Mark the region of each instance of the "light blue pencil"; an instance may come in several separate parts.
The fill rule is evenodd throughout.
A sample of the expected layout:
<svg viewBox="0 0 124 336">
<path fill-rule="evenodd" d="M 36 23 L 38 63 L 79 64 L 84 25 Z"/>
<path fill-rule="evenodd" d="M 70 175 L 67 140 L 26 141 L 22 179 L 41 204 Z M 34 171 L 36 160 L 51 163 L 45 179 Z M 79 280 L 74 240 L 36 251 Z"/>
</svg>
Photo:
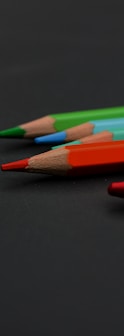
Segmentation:
<svg viewBox="0 0 124 336">
<path fill-rule="evenodd" d="M 114 129 L 112 128 L 108 130 L 110 131 L 104 131 L 91 135 L 90 135 L 86 137 L 81 138 L 81 139 L 70 142 L 63 144 L 51 147 L 52 150 L 61 148 L 62 147 L 71 146 L 81 144 L 93 143 L 100 142 L 117 141 L 124 140 L 124 128 Z"/>
</svg>

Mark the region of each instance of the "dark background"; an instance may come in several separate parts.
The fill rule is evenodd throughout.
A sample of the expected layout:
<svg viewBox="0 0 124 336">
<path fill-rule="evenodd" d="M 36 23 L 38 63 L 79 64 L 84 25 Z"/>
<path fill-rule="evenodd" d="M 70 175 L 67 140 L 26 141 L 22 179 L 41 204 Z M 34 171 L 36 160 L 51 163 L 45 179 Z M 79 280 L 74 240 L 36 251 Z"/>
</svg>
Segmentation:
<svg viewBox="0 0 124 336">
<path fill-rule="evenodd" d="M 67 180 L 29 174 L 0 172 L 0 335 L 38 335 L 76 335 L 105 335 L 124 335 L 124 205 L 123 200 L 109 197 L 107 193 L 107 185 L 114 180 L 123 180 L 124 176 L 106 176 Z M 0 129 L 11 127 L 47 114 L 68 111 L 101 107 L 124 105 L 124 20 L 123 1 L 71 1 L 67 0 L 31 1 L 5 1 L 0 2 Z M 34 146 L 33 141 L 21 140 L 8 140 L 0 139 L 0 163 L 11 161 L 39 153 L 45 148 Z"/>
</svg>

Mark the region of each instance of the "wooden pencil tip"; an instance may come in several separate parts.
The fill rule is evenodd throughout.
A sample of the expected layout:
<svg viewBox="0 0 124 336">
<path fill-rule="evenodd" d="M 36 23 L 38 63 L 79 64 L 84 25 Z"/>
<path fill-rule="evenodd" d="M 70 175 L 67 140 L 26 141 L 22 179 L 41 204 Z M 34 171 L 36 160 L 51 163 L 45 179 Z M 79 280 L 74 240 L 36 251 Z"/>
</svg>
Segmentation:
<svg viewBox="0 0 124 336">
<path fill-rule="evenodd" d="M 13 170 L 11 171 L 16 170 L 24 170 L 27 166 L 28 168 L 28 163 L 29 159 L 23 159 L 25 160 L 21 160 L 6 164 L 2 164 L 1 166 L 1 170 L 4 171 L 8 171 Z"/>
</svg>

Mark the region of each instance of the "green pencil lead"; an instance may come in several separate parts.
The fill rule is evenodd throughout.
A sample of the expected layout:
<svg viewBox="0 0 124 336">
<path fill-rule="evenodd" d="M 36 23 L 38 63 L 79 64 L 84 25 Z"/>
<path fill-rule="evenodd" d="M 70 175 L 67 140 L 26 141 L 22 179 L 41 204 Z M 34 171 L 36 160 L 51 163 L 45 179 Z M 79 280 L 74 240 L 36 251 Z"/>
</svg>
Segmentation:
<svg viewBox="0 0 124 336">
<path fill-rule="evenodd" d="M 16 127 L 8 129 L 1 131 L 0 132 L 0 137 L 11 137 L 9 138 L 16 137 L 23 137 L 25 133 L 25 129 L 24 131 L 23 129 L 19 127 Z"/>
</svg>

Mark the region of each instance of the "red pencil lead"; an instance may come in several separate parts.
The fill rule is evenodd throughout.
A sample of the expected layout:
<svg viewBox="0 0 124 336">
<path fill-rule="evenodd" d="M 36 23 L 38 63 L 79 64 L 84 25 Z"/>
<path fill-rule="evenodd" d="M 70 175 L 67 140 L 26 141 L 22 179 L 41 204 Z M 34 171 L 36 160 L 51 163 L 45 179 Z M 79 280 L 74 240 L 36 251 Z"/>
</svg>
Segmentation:
<svg viewBox="0 0 124 336">
<path fill-rule="evenodd" d="M 25 169 L 28 165 L 28 161 L 29 159 L 27 158 L 22 160 L 21 160 L 6 164 L 2 164 L 1 166 L 1 170 L 4 171 L 16 170 L 20 170 Z"/>
</svg>

